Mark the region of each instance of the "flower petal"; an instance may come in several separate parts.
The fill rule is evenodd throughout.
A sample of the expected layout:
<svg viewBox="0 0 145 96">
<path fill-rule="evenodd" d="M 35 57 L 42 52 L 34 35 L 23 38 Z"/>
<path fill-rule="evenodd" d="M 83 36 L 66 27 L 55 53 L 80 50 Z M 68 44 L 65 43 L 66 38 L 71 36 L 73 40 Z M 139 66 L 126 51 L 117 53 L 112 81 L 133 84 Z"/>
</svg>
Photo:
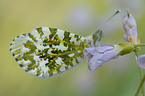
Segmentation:
<svg viewBox="0 0 145 96">
<path fill-rule="evenodd" d="M 92 57 L 92 58 L 88 63 L 88 73 L 92 73 L 102 65 L 102 61 L 98 60 L 96 60 L 96 56 Z"/>
<path fill-rule="evenodd" d="M 96 50 L 99 52 L 104 52 L 113 48 L 113 46 L 106 45 L 102 45 L 104 46 L 96 47 Z M 103 47 L 103 48 L 102 49 L 102 47 Z"/>
<path fill-rule="evenodd" d="M 95 71 L 97 69 L 103 64 L 111 59 L 112 59 L 118 56 L 119 51 L 116 51 L 114 47 L 112 46 L 107 45 L 103 45 L 103 46 L 91 48 L 88 48 L 84 49 L 84 54 L 86 57 L 88 61 L 88 72 L 91 73 Z"/>
<path fill-rule="evenodd" d="M 94 56 L 88 52 L 89 48 L 86 49 L 85 48 L 83 52 L 87 59 L 88 60 L 89 60 Z"/>
<path fill-rule="evenodd" d="M 145 69 L 145 55 L 142 55 L 138 57 L 137 61 L 137 65 L 141 68 Z"/>
<path fill-rule="evenodd" d="M 128 36 L 125 32 L 125 34 L 123 34 L 123 39 L 125 39 L 128 43 L 129 41 L 128 40 Z"/>
<path fill-rule="evenodd" d="M 104 60 L 102 61 L 107 61 L 111 59 L 115 59 L 118 55 L 118 52 L 115 50 L 109 50 L 111 51 L 106 51 L 104 54 L 106 55 L 103 55 L 102 59 Z"/>
<path fill-rule="evenodd" d="M 95 51 L 96 51 L 94 47 L 90 48 L 88 48 L 84 49 L 84 54 L 88 54 L 88 53 L 92 55 L 96 55 Z"/>
</svg>

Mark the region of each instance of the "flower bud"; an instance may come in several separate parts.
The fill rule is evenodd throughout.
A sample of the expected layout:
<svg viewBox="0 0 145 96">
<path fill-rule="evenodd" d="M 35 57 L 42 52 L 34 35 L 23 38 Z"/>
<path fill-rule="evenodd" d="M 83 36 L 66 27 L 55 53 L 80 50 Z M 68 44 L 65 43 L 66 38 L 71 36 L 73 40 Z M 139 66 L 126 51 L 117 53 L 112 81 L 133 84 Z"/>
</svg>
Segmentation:
<svg viewBox="0 0 145 96">
<path fill-rule="evenodd" d="M 127 13 L 124 17 L 123 22 L 123 26 L 126 33 L 127 34 L 123 34 L 124 39 L 128 42 L 131 42 L 133 44 L 139 44 L 140 42 L 140 41 L 137 34 L 137 27 L 135 19 L 133 17 L 129 12 L 129 10 L 127 10 Z"/>
<path fill-rule="evenodd" d="M 133 44 L 128 42 L 123 42 L 125 43 L 121 43 L 117 45 L 116 45 L 115 49 L 119 51 L 119 55 L 123 56 L 124 55 L 131 53 L 134 49 L 134 45 Z"/>
</svg>

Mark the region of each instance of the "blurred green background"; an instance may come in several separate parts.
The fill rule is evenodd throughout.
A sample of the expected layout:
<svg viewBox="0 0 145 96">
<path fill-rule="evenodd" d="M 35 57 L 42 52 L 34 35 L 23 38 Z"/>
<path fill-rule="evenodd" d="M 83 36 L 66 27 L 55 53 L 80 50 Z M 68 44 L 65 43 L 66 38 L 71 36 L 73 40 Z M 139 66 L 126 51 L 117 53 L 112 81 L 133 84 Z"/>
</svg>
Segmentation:
<svg viewBox="0 0 145 96">
<path fill-rule="evenodd" d="M 95 28 L 97 29 L 103 22 L 113 14 L 116 10 L 120 9 L 122 12 L 116 16 L 103 27 L 102 29 L 104 33 L 103 43 L 112 44 L 116 44 L 120 42 L 124 42 L 122 35 L 124 32 L 122 25 L 122 19 L 125 14 L 126 9 L 129 9 L 136 20 L 138 27 L 138 33 L 141 39 L 141 42 L 145 42 L 144 35 L 145 37 L 145 1 L 143 0 L 40 0 L 0 0 L 0 63 L 0 96 L 133 96 L 135 93 L 140 82 L 138 68 L 135 60 L 134 53 L 130 54 L 108 62 L 98 69 L 92 74 L 87 73 L 87 62 L 83 62 L 79 65 L 68 71 L 62 74 L 44 80 L 32 76 L 28 74 L 19 67 L 11 54 L 10 55 L 9 46 L 12 40 L 17 36 L 21 34 L 27 33 L 31 30 L 43 26 L 57 28 L 71 32 L 82 36 L 86 36 L 92 33 Z M 145 50 L 141 49 L 140 54 L 144 54 Z M 144 75 L 144 70 L 142 70 Z"/>
</svg>

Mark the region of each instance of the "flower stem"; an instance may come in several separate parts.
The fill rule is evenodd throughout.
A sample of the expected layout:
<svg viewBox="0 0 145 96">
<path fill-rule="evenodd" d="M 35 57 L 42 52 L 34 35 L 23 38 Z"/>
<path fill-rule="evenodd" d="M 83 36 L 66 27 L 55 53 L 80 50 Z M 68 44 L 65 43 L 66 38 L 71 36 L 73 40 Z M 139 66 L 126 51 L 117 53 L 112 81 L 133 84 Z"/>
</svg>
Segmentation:
<svg viewBox="0 0 145 96">
<path fill-rule="evenodd" d="M 142 92 L 141 91 L 142 96 L 144 96 L 144 88 L 141 86 L 144 84 L 141 85 L 140 83 L 141 87 L 141 88 L 140 87 L 138 89 L 135 96 L 139 96 L 138 95 L 140 91 L 140 89 L 142 88 Z M 139 70 L 140 78 L 141 84 L 143 81 L 141 79 L 142 79 L 141 68 L 139 67 L 138 66 Z M 136 55 L 136 61 L 138 57 L 138 50 L 134 50 L 134 51 Z M 140 44 L 135 44 L 138 45 Z M 145 76 L 144 77 L 145 79 Z M 138 91 L 139 91 L 139 92 L 138 93 Z"/>
<path fill-rule="evenodd" d="M 145 44 L 143 43 L 139 44 L 134 44 L 134 48 L 135 47 L 145 46 Z"/>
<path fill-rule="evenodd" d="M 143 78 L 144 79 L 142 79 L 137 91 L 135 95 L 136 96 L 138 96 L 142 87 L 145 80 L 145 74 Z M 144 96 L 144 94 L 141 95 Z"/>
</svg>

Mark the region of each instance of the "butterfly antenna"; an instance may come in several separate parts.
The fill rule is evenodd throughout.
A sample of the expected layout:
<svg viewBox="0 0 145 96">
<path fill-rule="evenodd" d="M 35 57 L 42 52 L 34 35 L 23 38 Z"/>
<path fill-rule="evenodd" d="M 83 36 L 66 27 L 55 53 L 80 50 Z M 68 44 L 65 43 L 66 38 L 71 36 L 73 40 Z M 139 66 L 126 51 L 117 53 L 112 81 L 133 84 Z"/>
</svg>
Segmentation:
<svg viewBox="0 0 145 96">
<path fill-rule="evenodd" d="M 95 45 L 97 46 L 98 45 L 94 43 L 99 42 L 102 40 L 103 35 L 102 30 L 101 30 L 103 26 L 115 16 L 119 13 L 120 13 L 120 10 L 117 11 L 109 18 L 98 28 L 97 33 L 95 29 L 95 33 L 89 36 L 92 37 L 94 44 Z"/>
<path fill-rule="evenodd" d="M 97 29 L 100 30 L 101 30 L 102 27 L 115 16 L 122 11 L 119 10 L 117 11 L 109 18 Z"/>
</svg>

